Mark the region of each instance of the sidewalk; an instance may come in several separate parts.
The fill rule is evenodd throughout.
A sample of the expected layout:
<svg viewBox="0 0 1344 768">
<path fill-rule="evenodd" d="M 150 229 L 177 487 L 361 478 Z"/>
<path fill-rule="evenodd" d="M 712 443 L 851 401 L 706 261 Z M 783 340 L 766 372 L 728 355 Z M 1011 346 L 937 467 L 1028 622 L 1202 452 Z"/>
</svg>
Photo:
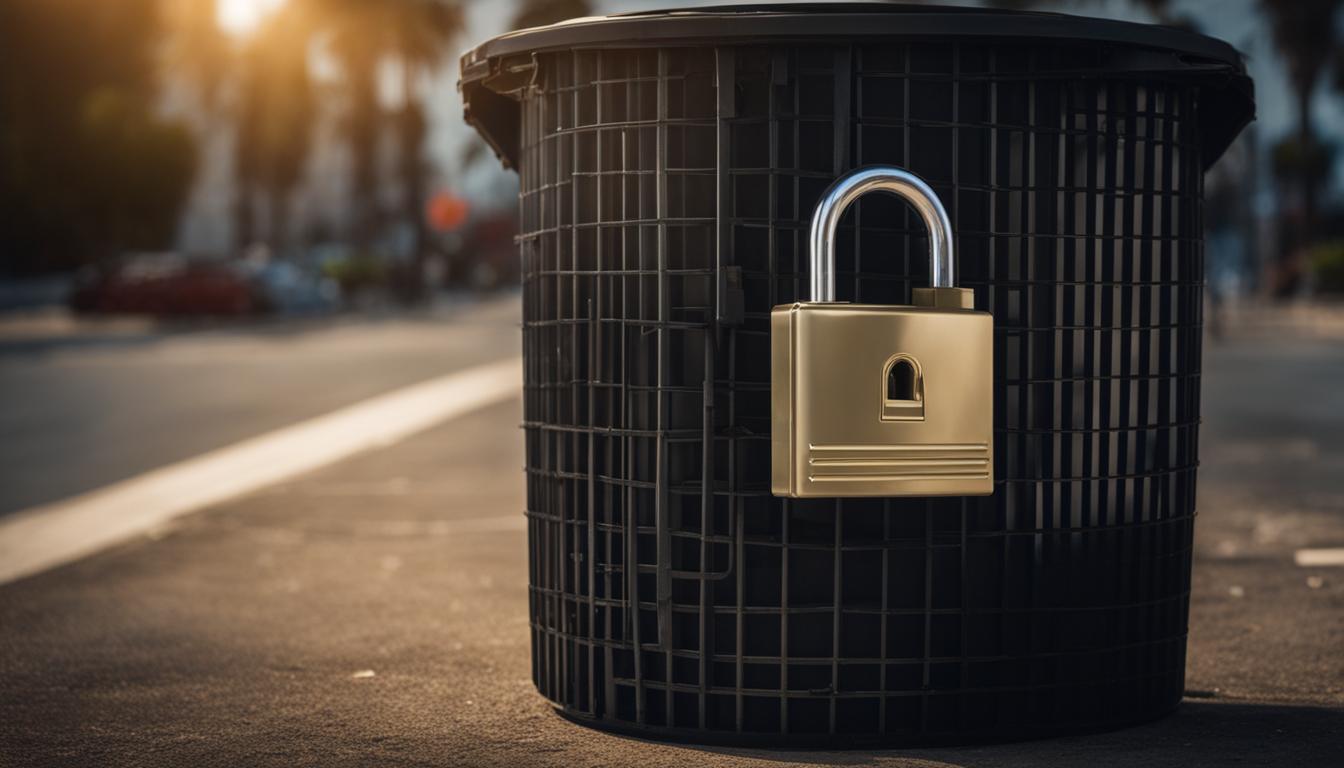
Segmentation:
<svg viewBox="0 0 1344 768">
<path fill-rule="evenodd" d="M 1229 335 L 1240 338 L 1260 337 L 1303 338 L 1339 341 L 1344 339 L 1344 302 L 1336 300 L 1306 300 L 1272 301 L 1254 298 L 1243 298 L 1230 303 L 1223 311 L 1224 329 Z M 1214 322 L 1210 315 L 1208 323 Z"/>
<path fill-rule="evenodd" d="M 1108 734 L 997 746 L 870 752 L 770 752 L 659 744 L 596 733 L 560 718 L 532 688 L 529 675 L 520 400 L 474 412 L 409 440 L 189 517 L 120 548 L 0 589 L 0 765 L 472 765 L 717 766 L 854 765 L 906 766 L 1173 765 L 1340 765 L 1344 737 L 1344 569 L 1302 569 L 1292 563 L 1294 547 L 1344 545 L 1344 411 L 1334 390 L 1344 378 L 1344 347 L 1247 341 L 1207 348 L 1202 472 L 1186 703 L 1176 715 L 1153 724 Z M 1284 382 L 1303 388 L 1286 397 L 1265 397 Z"/>
</svg>

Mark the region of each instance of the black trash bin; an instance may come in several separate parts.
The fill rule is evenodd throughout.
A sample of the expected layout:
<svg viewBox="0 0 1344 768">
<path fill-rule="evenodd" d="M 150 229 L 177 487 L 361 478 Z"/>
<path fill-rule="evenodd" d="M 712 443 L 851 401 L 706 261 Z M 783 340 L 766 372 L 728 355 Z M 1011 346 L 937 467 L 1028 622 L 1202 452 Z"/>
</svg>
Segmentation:
<svg viewBox="0 0 1344 768">
<path fill-rule="evenodd" d="M 1009 738 L 1120 726 L 1166 714 L 1182 699 L 1197 467 L 1203 266 L 1201 177 L 1253 115 L 1252 87 L 1236 52 L 1222 42 L 1173 29 L 1054 15 L 863 4 L 811 4 L 720 8 L 600 17 L 501 36 L 464 56 L 461 85 L 469 120 L 519 174 L 524 321 L 526 473 L 534 684 L 568 716 L 606 728 L 701 741 L 852 744 Z M 876 163 L 905 167 L 928 181 L 950 211 L 961 282 L 994 317 L 995 492 L 986 498 L 787 500 L 771 496 L 769 310 L 807 296 L 807 221 L 822 191 L 847 170 Z M 928 277 L 924 228 L 898 199 L 868 196 L 841 221 L 836 298 L 902 304 Z"/>
</svg>

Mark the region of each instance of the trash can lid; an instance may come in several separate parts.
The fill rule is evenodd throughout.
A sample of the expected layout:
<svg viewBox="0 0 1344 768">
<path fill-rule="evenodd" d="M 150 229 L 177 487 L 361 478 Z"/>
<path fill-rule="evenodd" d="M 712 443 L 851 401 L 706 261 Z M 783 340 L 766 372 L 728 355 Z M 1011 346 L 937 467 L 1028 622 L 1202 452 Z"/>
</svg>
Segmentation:
<svg viewBox="0 0 1344 768">
<path fill-rule="evenodd" d="M 460 88 L 466 107 L 466 118 L 494 148 L 506 167 L 516 167 L 519 136 L 519 107 L 517 101 L 533 73 L 535 53 L 580 48 L 626 48 L 834 40 L 966 38 L 1033 39 L 1098 42 L 1131 46 L 1153 54 L 1114 67 L 1113 73 L 1196 83 L 1201 89 L 1201 128 L 1204 168 L 1211 167 L 1255 114 L 1253 82 L 1246 74 L 1241 53 L 1222 40 L 1171 27 L 1043 12 L 895 4 L 885 2 L 801 3 L 730 5 L 626 13 L 573 19 L 546 26 L 514 31 L 491 39 L 462 55 Z"/>
</svg>

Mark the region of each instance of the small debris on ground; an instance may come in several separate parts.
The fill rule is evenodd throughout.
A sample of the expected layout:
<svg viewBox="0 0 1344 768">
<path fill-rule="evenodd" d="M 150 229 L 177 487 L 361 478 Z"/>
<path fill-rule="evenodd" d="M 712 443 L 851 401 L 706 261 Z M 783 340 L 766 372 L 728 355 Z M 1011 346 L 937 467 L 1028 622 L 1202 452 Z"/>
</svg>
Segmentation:
<svg viewBox="0 0 1344 768">
<path fill-rule="evenodd" d="M 1245 589 L 1239 585 L 1234 585 L 1228 588 L 1229 595 L 1234 598 L 1243 598 L 1245 595 Z"/>
<path fill-rule="evenodd" d="M 352 674 L 352 679 L 362 679 L 373 678 L 377 675 L 374 670 L 361 670 Z"/>
</svg>

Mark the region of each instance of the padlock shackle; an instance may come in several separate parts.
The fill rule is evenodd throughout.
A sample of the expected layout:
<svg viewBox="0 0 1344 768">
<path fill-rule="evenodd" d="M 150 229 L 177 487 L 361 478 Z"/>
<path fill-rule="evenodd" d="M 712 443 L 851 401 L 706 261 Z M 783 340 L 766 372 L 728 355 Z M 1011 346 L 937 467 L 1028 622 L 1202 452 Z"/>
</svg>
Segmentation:
<svg viewBox="0 0 1344 768">
<path fill-rule="evenodd" d="M 911 204 L 920 215 L 929 233 L 931 287 L 955 287 L 952 227 L 947 212 L 936 194 L 922 179 L 903 169 L 892 166 L 868 166 L 854 171 L 836 180 L 823 195 L 813 214 L 810 232 L 810 290 L 812 302 L 831 302 L 835 300 L 835 233 L 842 215 L 852 202 L 868 192 L 879 191 L 896 195 Z"/>
</svg>

